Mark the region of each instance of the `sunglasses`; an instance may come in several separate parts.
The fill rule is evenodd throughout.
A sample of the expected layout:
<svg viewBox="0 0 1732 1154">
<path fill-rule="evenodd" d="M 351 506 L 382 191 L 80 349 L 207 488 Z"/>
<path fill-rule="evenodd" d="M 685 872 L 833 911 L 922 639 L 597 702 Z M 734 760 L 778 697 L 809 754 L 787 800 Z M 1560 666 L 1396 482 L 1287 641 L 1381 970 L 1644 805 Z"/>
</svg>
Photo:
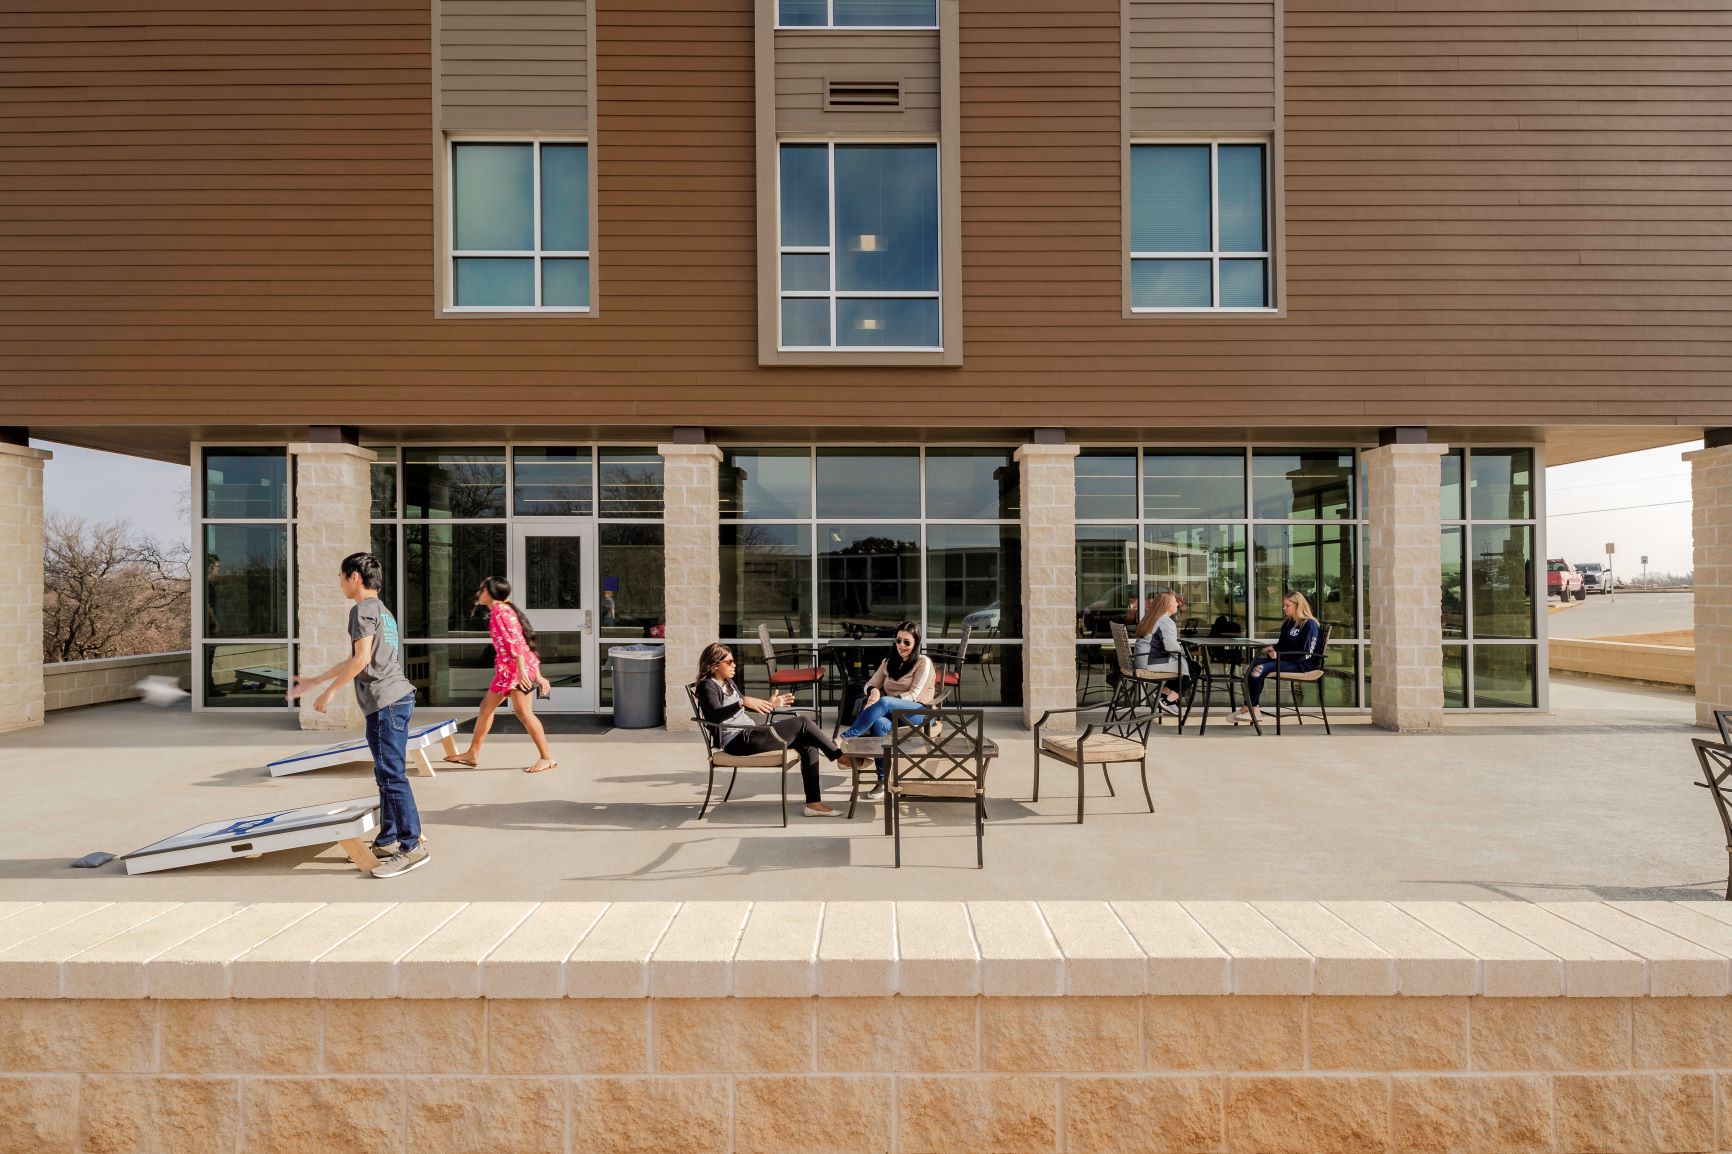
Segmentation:
<svg viewBox="0 0 1732 1154">
<path fill-rule="evenodd" d="M 912 647 L 915 643 L 912 638 L 899 637 L 894 640 L 897 647 Z"/>
</svg>

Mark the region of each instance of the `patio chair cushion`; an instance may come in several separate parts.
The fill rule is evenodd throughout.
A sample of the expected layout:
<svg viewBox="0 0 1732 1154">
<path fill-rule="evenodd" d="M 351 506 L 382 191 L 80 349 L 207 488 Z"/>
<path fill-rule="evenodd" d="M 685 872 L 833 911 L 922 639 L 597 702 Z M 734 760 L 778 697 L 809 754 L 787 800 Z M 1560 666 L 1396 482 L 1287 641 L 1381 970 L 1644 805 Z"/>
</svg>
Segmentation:
<svg viewBox="0 0 1732 1154">
<path fill-rule="evenodd" d="M 896 795 L 914 798 L 925 797 L 974 797 L 979 790 L 977 781 L 965 779 L 946 781 L 913 779 L 892 785 L 891 792 Z"/>
<path fill-rule="evenodd" d="M 1322 680 L 1325 672 L 1321 669 L 1304 672 L 1279 672 L 1270 674 L 1270 679 L 1276 679 L 1295 682 L 1317 682 Z"/>
<path fill-rule="evenodd" d="M 753 754 L 733 755 L 719 752 L 712 755 L 712 763 L 718 767 L 739 768 L 780 768 L 793 763 L 797 758 L 797 753 L 790 749 Z"/>
<path fill-rule="evenodd" d="M 937 679 L 940 684 L 951 686 L 956 686 L 960 684 L 960 674 L 952 669 L 947 671 L 939 671 L 937 675 Z"/>
<path fill-rule="evenodd" d="M 1146 747 L 1139 742 L 1109 734 L 1098 733 L 1088 738 L 1084 752 L 1086 763 L 1097 763 L 1142 760 L 1146 755 Z M 1077 750 L 1081 735 L 1043 735 L 1041 742 L 1042 750 L 1070 764 L 1076 764 Z"/>
<path fill-rule="evenodd" d="M 803 684 L 815 682 L 824 678 L 825 670 L 820 667 L 800 667 L 777 670 L 769 675 L 769 684 Z"/>
</svg>

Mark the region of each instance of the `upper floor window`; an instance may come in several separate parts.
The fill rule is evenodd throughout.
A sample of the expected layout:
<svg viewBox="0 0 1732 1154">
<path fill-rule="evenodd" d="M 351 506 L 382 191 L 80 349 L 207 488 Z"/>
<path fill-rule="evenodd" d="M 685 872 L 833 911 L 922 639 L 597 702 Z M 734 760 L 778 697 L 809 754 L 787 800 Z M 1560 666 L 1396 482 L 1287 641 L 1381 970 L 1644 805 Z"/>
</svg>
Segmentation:
<svg viewBox="0 0 1732 1154">
<path fill-rule="evenodd" d="M 871 348 L 932 349 L 941 347 L 937 145 L 933 144 L 790 143 L 779 146 L 780 231 L 779 254 L 780 346 L 785 349 Z"/>
<path fill-rule="evenodd" d="M 1131 302 L 1133 311 L 1267 309 L 1273 307 L 1270 245 L 1267 146 L 1261 143 L 1218 143 L 1140 144 L 1131 147 Z"/>
<path fill-rule="evenodd" d="M 937 24 L 937 0 L 778 0 L 777 23 L 782 27 L 914 28 L 935 28 Z"/>
<path fill-rule="evenodd" d="M 588 147 L 583 143 L 539 142 L 453 141 L 450 147 L 450 306 L 456 309 L 586 311 L 590 304 Z"/>
</svg>

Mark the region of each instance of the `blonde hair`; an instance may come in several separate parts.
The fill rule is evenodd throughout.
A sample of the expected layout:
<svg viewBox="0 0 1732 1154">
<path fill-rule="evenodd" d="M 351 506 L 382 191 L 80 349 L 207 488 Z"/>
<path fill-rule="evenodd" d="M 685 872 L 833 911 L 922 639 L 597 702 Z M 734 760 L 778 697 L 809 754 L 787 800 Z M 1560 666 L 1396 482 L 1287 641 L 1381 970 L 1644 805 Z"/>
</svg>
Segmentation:
<svg viewBox="0 0 1732 1154">
<path fill-rule="evenodd" d="M 1299 590 L 1290 590 L 1285 594 L 1284 601 L 1290 601 L 1294 604 L 1295 610 L 1292 616 L 1294 620 L 1301 621 L 1316 619 L 1306 596 Z"/>
<path fill-rule="evenodd" d="M 1154 630 L 1160 619 L 1177 614 L 1177 598 L 1171 590 L 1152 594 L 1148 600 L 1148 609 L 1137 625 L 1136 636 L 1142 638 L 1149 636 Z"/>
</svg>

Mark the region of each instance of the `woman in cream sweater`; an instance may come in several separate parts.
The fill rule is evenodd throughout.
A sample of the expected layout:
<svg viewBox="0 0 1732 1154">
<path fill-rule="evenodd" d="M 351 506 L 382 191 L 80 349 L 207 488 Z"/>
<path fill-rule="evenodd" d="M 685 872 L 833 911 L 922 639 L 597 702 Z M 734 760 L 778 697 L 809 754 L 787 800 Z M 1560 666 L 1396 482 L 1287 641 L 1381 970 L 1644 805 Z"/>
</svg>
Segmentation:
<svg viewBox="0 0 1732 1154">
<path fill-rule="evenodd" d="M 852 725 L 840 735 L 846 739 L 868 735 L 888 736 L 892 732 L 891 710 L 932 704 L 936 679 L 933 662 L 921 652 L 921 638 L 918 626 L 910 621 L 904 621 L 897 627 L 894 652 L 882 661 L 867 684 L 864 704 Z M 868 801 L 883 797 L 887 763 L 880 757 L 877 761 L 878 781 L 865 795 Z M 843 763 L 852 767 L 857 761 L 846 757 Z"/>
</svg>

